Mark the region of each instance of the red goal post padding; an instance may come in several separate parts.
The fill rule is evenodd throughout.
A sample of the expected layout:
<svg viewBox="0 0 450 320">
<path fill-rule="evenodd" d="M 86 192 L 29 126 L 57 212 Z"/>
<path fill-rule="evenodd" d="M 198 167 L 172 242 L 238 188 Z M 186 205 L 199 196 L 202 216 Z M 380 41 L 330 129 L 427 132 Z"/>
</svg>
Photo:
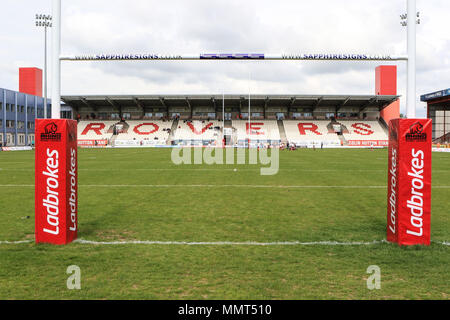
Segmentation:
<svg viewBox="0 0 450 320">
<path fill-rule="evenodd" d="M 387 240 L 402 245 L 430 245 L 431 191 L 432 123 L 431 119 L 392 119 L 389 124 L 389 140 L 387 210 Z"/>
<path fill-rule="evenodd" d="M 78 196 L 77 191 L 78 184 L 77 179 L 77 122 L 73 120 L 61 119 L 36 119 L 35 133 L 35 243 L 67 244 L 76 239 L 78 226 L 77 213 Z"/>
</svg>

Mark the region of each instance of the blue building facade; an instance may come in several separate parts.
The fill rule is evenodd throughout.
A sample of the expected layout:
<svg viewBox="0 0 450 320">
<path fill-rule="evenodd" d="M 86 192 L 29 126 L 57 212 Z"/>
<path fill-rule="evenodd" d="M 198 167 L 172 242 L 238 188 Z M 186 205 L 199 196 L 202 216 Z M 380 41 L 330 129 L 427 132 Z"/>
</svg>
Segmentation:
<svg viewBox="0 0 450 320">
<path fill-rule="evenodd" d="M 10 147 L 17 146 L 26 146 L 34 144 L 34 138 L 35 118 L 44 118 L 44 98 L 15 91 L 0 88 L 0 146 L 6 146 Z M 51 103 L 50 99 L 47 99 L 47 115 L 51 115 Z"/>
</svg>

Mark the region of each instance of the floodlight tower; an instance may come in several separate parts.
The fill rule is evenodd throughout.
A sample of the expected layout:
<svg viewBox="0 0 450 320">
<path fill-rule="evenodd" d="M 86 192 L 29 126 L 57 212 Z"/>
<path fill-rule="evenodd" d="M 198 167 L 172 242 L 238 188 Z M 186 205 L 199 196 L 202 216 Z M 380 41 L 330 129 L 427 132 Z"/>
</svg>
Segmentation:
<svg viewBox="0 0 450 320">
<path fill-rule="evenodd" d="M 47 118 L 47 29 L 48 27 L 52 27 L 52 15 L 36 14 L 36 27 L 44 27 L 45 40 L 44 43 L 44 97 L 44 118 Z"/>
</svg>

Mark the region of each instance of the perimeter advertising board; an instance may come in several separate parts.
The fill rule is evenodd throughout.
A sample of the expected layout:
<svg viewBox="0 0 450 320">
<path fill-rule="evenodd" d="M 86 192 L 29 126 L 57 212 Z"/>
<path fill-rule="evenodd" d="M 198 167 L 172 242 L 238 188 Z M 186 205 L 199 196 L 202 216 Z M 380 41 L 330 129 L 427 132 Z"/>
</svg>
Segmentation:
<svg viewBox="0 0 450 320">
<path fill-rule="evenodd" d="M 77 238 L 77 204 L 78 200 L 77 187 L 77 122 L 73 120 L 61 119 L 36 119 L 35 131 L 35 243 L 67 244 Z"/>
<path fill-rule="evenodd" d="M 392 119 L 389 124 L 388 188 L 387 225 L 387 240 L 402 245 L 430 245 L 431 191 L 431 157 L 432 121 L 428 119 Z"/>
</svg>

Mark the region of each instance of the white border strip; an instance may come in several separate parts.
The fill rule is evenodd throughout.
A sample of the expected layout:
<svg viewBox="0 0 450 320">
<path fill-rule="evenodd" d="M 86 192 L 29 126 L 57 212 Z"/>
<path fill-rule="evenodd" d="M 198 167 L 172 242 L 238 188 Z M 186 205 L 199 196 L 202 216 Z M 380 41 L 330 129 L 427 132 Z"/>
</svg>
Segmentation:
<svg viewBox="0 0 450 320">
<path fill-rule="evenodd" d="M 103 242 L 93 241 L 81 239 L 78 239 L 73 242 L 77 243 L 99 245 L 120 245 L 133 244 L 156 245 L 172 245 L 195 246 L 293 246 L 300 245 L 304 246 L 317 245 L 328 245 L 332 246 L 339 245 L 345 246 L 366 245 L 370 245 L 383 243 L 387 243 L 386 240 L 367 242 L 341 242 L 331 241 L 309 242 L 290 241 L 278 242 L 251 242 L 253 241 L 245 242 L 217 241 L 218 242 L 196 242 L 174 241 L 141 241 L 137 240 L 133 241 L 117 241 Z"/>
<path fill-rule="evenodd" d="M 364 242 L 362 241 L 352 242 L 323 241 L 313 242 L 286 241 L 270 242 L 236 242 L 228 241 L 206 242 L 167 241 L 144 241 L 140 240 L 124 241 L 94 241 L 82 239 L 73 240 L 73 243 L 96 245 L 135 245 L 133 244 L 142 245 L 166 245 L 189 246 L 318 246 L 364 246 L 380 244 L 389 242 L 385 240 L 376 240 L 369 242 Z M 0 241 L 0 244 L 16 244 L 31 243 L 35 240 L 24 240 L 20 241 Z M 450 242 L 431 241 L 440 245 L 450 246 Z"/>
<path fill-rule="evenodd" d="M 362 186 L 340 185 L 291 185 L 287 186 L 279 185 L 244 185 L 236 184 L 238 185 L 225 184 L 221 185 L 217 184 L 183 184 L 185 185 L 177 184 L 169 184 L 152 185 L 148 184 L 136 185 L 127 184 L 129 185 L 119 184 L 113 184 L 109 185 L 79 185 L 79 187 L 111 188 L 140 188 L 144 187 L 149 188 L 170 188 L 174 187 L 189 188 L 230 188 L 234 187 L 239 188 L 273 188 L 288 189 L 292 188 L 305 189 L 336 189 L 334 188 L 343 189 L 383 189 L 388 187 L 386 186 Z M 5 185 L 0 185 L 0 187 L 34 187 L 34 184 L 25 184 L 21 185 L 17 184 L 3 184 Z M 450 186 L 432 186 L 433 189 L 450 189 Z"/>
</svg>

